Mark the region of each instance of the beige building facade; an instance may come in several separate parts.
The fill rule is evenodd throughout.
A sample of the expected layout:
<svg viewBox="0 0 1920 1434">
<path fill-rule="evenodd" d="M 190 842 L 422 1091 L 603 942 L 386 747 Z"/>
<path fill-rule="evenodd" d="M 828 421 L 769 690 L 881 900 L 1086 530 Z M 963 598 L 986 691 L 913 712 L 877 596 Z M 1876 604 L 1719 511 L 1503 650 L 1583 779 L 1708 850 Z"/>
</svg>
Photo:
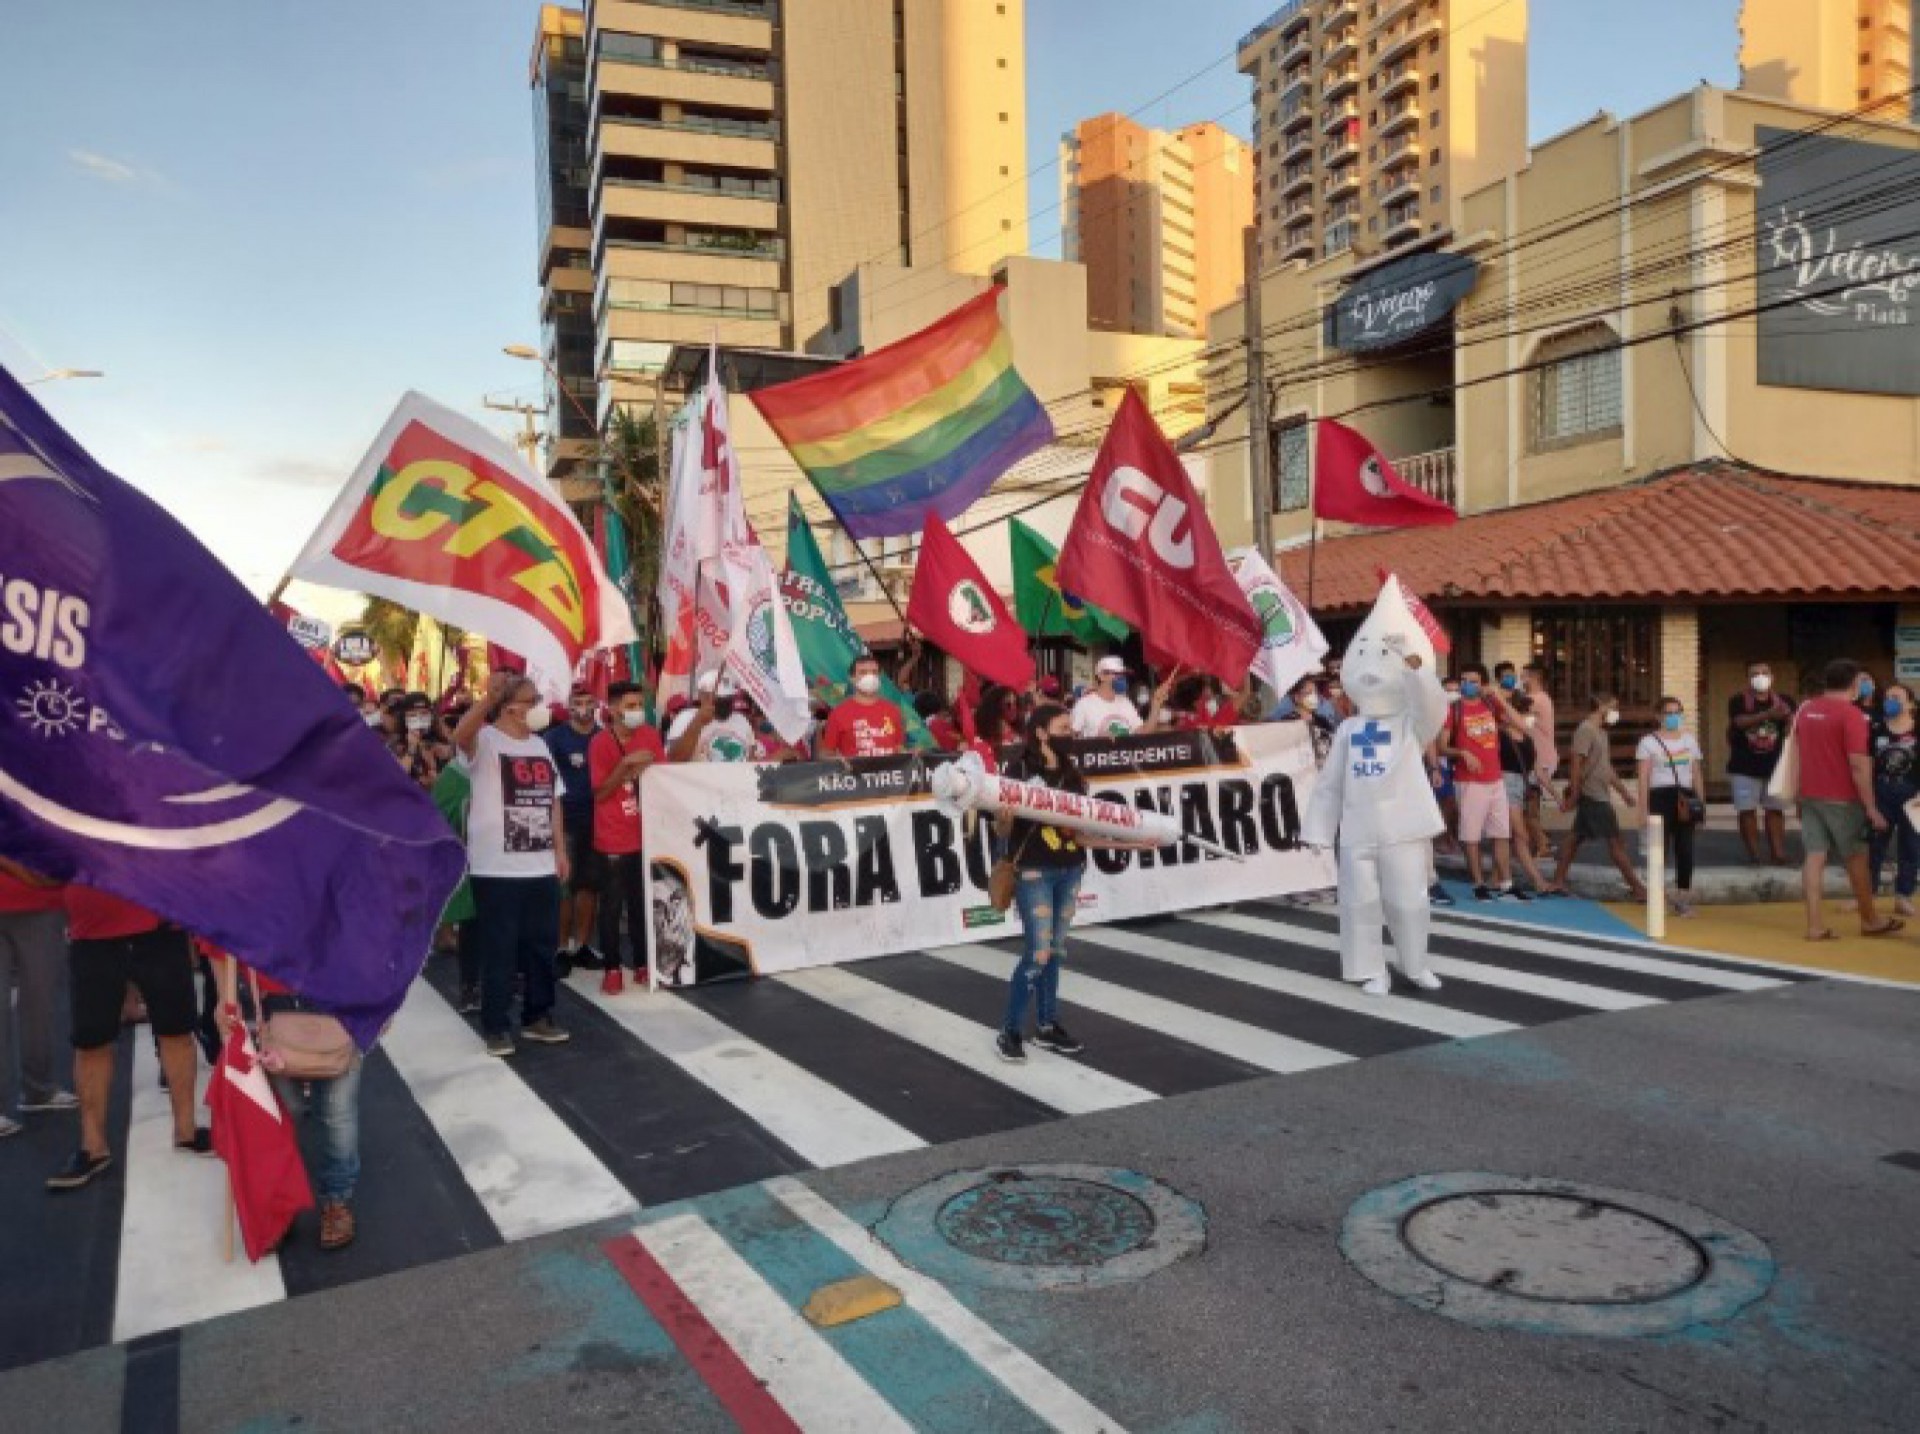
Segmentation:
<svg viewBox="0 0 1920 1434">
<path fill-rule="evenodd" d="M 819 345 L 828 327 L 830 288 L 860 264 L 880 260 L 986 274 L 1003 256 L 1026 248 L 1023 0 L 788 0 L 591 0 L 585 10 L 592 270 L 601 406 L 645 392 L 674 344 L 705 342 L 801 351 Z"/>
<path fill-rule="evenodd" d="M 1374 257 L 1454 228 L 1457 199 L 1524 162 L 1526 144 L 1528 0 L 1291 0 L 1238 42 L 1239 69 L 1253 80 L 1259 263 L 1263 270 L 1286 261 L 1315 262 L 1346 253 Z"/>
<path fill-rule="evenodd" d="M 1252 162 L 1247 144 L 1210 121 L 1168 131 L 1143 126 L 1123 115 L 1108 113 L 1083 121 L 1061 140 L 1062 256 L 1087 269 L 1089 319 L 1095 328 L 1192 338 L 1203 333 L 1206 314 L 1236 298 L 1244 271 L 1243 231 L 1253 220 Z"/>
<path fill-rule="evenodd" d="M 1873 103 L 1876 117 L 1898 119 L 1920 113 L 1912 100 L 1915 48 L 1913 0 L 1742 0 L 1740 19 L 1741 88 L 1749 93 L 1835 111 L 1851 111 Z"/>
</svg>

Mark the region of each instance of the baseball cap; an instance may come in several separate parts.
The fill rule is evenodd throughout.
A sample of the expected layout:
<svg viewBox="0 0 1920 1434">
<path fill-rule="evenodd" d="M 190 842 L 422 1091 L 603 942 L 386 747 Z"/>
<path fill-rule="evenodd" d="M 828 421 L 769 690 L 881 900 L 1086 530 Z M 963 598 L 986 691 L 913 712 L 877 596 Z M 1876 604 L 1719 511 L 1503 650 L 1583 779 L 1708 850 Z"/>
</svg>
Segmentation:
<svg viewBox="0 0 1920 1434">
<path fill-rule="evenodd" d="M 1095 669 L 1096 675 L 1103 675 L 1110 674 L 1123 675 L 1128 671 L 1123 659 L 1117 656 L 1110 655 L 1100 659 L 1097 663 Z"/>
</svg>

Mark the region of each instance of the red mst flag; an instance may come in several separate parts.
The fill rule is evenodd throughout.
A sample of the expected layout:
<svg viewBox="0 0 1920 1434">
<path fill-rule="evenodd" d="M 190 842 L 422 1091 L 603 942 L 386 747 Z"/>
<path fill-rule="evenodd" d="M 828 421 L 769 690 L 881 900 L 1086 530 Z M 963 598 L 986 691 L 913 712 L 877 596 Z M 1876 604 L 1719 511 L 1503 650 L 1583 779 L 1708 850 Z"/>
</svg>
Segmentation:
<svg viewBox="0 0 1920 1434">
<path fill-rule="evenodd" d="M 972 672 L 1011 687 L 1022 688 L 1033 682 L 1035 667 L 1027 648 L 1027 636 L 961 544 L 952 535 L 938 514 L 930 512 L 925 519 L 907 616 L 908 622 Z"/>
<path fill-rule="evenodd" d="M 296 1137 L 243 1023 L 236 1019 L 211 1078 L 205 1099 L 210 1110 L 214 1149 L 227 1166 L 246 1254 L 256 1263 L 281 1240 L 297 1214 L 314 1206 L 311 1188 Z"/>
<path fill-rule="evenodd" d="M 1316 446 L 1313 503 L 1314 517 L 1376 527 L 1444 526 L 1458 522 L 1458 513 L 1448 504 L 1418 491 L 1399 477 L 1383 455 L 1361 434 L 1331 419 L 1316 422 Z"/>
<path fill-rule="evenodd" d="M 1157 666 L 1179 665 L 1215 675 L 1231 687 L 1242 683 L 1259 648 L 1264 629 L 1229 567 L 1186 470 L 1136 393 L 1129 389 L 1104 440 L 1056 564 L 1059 587 L 1129 623 L 1141 633 L 1149 655 Z"/>
</svg>

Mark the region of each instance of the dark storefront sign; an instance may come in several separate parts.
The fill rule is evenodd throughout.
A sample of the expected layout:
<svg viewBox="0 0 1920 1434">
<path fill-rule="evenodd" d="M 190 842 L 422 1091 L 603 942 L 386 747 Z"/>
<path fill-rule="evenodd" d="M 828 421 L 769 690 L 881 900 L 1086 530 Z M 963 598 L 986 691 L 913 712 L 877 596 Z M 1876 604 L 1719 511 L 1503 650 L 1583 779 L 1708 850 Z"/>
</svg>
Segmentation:
<svg viewBox="0 0 1920 1434">
<path fill-rule="evenodd" d="M 1909 396 L 1920 395 L 1920 151 L 1762 127 L 1755 240 L 1758 254 L 1758 382 L 1765 385 Z"/>
<path fill-rule="evenodd" d="M 1446 320 L 1475 284 L 1478 266 L 1474 260 L 1457 254 L 1425 253 L 1407 257 L 1364 276 L 1334 302 L 1326 314 L 1326 341 L 1330 347 L 1351 353 L 1395 346 L 1424 334 Z"/>
</svg>

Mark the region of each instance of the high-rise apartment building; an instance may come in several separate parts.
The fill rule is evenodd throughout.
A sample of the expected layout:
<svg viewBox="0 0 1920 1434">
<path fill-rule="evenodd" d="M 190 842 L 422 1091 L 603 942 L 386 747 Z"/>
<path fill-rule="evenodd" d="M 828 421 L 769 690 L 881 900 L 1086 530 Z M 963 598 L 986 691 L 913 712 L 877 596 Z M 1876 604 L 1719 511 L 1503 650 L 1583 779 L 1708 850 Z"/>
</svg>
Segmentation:
<svg viewBox="0 0 1920 1434">
<path fill-rule="evenodd" d="M 1238 44 L 1238 65 L 1255 86 L 1256 201 L 1262 266 L 1339 254 L 1375 255 L 1450 228 L 1456 198 L 1526 162 L 1528 0 L 1291 0 Z"/>
<path fill-rule="evenodd" d="M 980 273 L 1025 247 L 1024 0 L 588 0 L 585 19 L 594 319 L 602 404 L 644 397 L 674 342 L 788 349 L 819 347 L 831 330 L 831 288 L 865 261 L 886 261 Z"/>
<path fill-rule="evenodd" d="M 1879 101 L 1886 102 L 1875 117 L 1898 120 L 1920 116 L 1912 95 L 1916 57 L 1912 0 L 1743 0 L 1740 17 L 1742 90 L 1837 111 L 1849 111 Z"/>
<path fill-rule="evenodd" d="M 535 124 L 538 271 L 541 290 L 541 341 L 546 373 L 546 407 L 550 429 L 545 455 L 547 476 L 563 483 L 574 477 L 598 449 L 590 416 L 596 402 L 593 279 L 591 270 L 584 21 L 581 11 L 544 4 L 529 69 Z"/>
<path fill-rule="evenodd" d="M 1207 313 L 1234 300 L 1244 274 L 1243 231 L 1252 220 L 1253 188 L 1250 156 L 1244 142 L 1209 121 L 1170 132 L 1146 127 L 1112 112 L 1084 121 L 1062 139 L 1063 257 L 1087 266 L 1089 324 L 1101 330 L 1187 337 L 1202 336 Z"/>
</svg>

